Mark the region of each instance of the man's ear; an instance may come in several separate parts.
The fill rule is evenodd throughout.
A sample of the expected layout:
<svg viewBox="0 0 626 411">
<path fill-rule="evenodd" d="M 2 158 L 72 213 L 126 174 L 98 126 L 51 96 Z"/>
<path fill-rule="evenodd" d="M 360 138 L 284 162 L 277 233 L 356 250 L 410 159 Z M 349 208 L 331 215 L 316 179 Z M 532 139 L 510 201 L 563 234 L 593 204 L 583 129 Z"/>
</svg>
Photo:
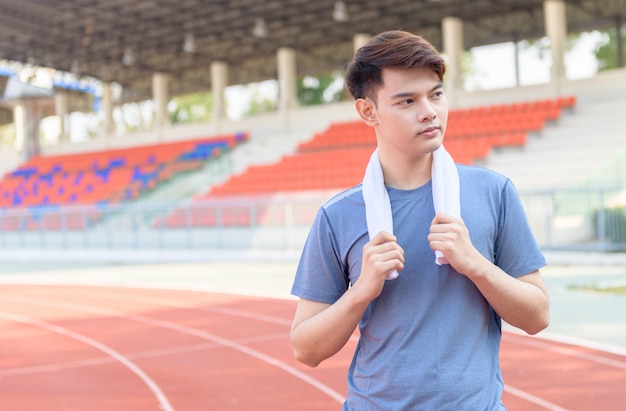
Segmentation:
<svg viewBox="0 0 626 411">
<path fill-rule="evenodd" d="M 355 102 L 356 111 L 368 126 L 373 127 L 378 125 L 376 114 L 376 107 L 373 101 L 368 99 L 358 98 Z"/>
</svg>

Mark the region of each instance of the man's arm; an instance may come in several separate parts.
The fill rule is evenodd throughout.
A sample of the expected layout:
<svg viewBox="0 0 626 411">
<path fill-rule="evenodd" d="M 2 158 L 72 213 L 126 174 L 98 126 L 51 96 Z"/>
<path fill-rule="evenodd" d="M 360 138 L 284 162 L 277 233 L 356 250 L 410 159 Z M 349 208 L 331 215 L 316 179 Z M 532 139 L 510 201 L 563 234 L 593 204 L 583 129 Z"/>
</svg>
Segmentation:
<svg viewBox="0 0 626 411">
<path fill-rule="evenodd" d="M 324 360 L 337 353 L 347 342 L 354 331 L 364 311 L 363 304 L 349 296 L 353 293 L 346 292 L 337 302 L 331 305 L 303 299 L 299 300 L 293 322 L 290 336 L 294 354 L 297 360 L 311 367 L 315 367 Z"/>
<path fill-rule="evenodd" d="M 430 233 L 428 238 L 432 249 L 441 251 L 455 270 L 469 278 L 477 287 L 485 298 L 502 319 L 508 323 L 525 331 L 530 334 L 535 334 L 547 327 L 550 319 L 548 294 L 540 274 L 538 270 L 518 278 L 512 277 L 487 259 L 475 249 L 471 242 L 468 231 L 462 219 L 451 216 L 444 213 L 438 213 L 433 220 Z"/>
<path fill-rule="evenodd" d="M 357 326 L 369 303 L 381 293 L 387 273 L 395 269 L 399 271 L 404 267 L 404 253 L 393 235 L 381 232 L 363 247 L 362 269 L 358 281 L 344 293 L 342 297 L 333 304 L 320 303 L 300 298 L 293 320 L 290 337 L 295 357 L 300 361 L 313 367 L 335 354 L 345 345 Z"/>
</svg>

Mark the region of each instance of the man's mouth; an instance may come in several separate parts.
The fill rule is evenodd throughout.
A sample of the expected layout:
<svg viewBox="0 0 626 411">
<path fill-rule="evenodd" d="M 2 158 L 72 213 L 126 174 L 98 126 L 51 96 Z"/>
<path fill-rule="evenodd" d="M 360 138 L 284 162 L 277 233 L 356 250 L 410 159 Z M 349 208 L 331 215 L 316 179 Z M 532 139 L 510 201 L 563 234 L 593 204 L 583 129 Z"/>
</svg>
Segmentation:
<svg viewBox="0 0 626 411">
<path fill-rule="evenodd" d="M 439 131 L 439 127 L 433 126 L 432 126 L 425 129 L 419 133 L 421 135 L 435 137 Z"/>
</svg>

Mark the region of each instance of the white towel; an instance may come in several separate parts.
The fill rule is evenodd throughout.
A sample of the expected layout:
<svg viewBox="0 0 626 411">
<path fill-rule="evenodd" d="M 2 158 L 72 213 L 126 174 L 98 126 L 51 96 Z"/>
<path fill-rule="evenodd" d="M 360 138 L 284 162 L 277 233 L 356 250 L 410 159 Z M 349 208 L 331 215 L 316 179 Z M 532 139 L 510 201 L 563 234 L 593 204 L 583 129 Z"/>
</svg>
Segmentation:
<svg viewBox="0 0 626 411">
<path fill-rule="evenodd" d="M 373 153 L 366 169 L 362 187 L 362 192 L 365 204 L 368 232 L 370 240 L 382 230 L 393 234 L 393 219 L 389 197 L 384 182 L 383 174 L 378 154 L 378 148 Z M 460 209 L 459 178 L 457 169 L 452 158 L 442 145 L 433 153 L 432 172 L 432 190 L 434 207 L 436 212 L 441 211 L 460 218 Z M 439 265 L 448 263 L 442 253 L 437 250 L 435 262 Z M 388 274 L 387 279 L 393 279 L 398 277 L 398 272 L 394 270 Z"/>
</svg>

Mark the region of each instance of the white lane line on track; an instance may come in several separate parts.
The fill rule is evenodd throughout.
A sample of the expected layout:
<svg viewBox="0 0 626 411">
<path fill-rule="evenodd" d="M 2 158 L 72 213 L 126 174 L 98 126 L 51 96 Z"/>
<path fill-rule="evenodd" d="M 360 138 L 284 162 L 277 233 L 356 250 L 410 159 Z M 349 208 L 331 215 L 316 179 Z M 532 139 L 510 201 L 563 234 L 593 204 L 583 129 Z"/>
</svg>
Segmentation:
<svg viewBox="0 0 626 411">
<path fill-rule="evenodd" d="M 4 378 L 14 376 L 49 372 L 106 364 L 114 363 L 116 360 L 108 356 L 106 357 L 97 357 L 81 360 L 59 362 L 36 366 L 0 369 L 0 378 Z M 176 347 L 166 349 L 152 350 L 126 354 L 125 357 L 131 360 L 155 358 L 160 358 L 171 355 L 185 354 L 219 348 L 223 347 L 213 342 L 207 342 L 203 343 Z M 269 341 L 285 337 L 285 333 L 281 333 L 243 339 L 239 342 L 242 344 L 261 341 Z"/>
<path fill-rule="evenodd" d="M 526 392 L 510 386 L 505 385 L 504 390 L 510 394 L 513 395 L 540 406 L 551 411 L 568 411 L 568 410 L 557 405 L 547 401 L 539 397 L 534 396 Z"/>
<path fill-rule="evenodd" d="M 507 335 L 502 335 L 504 340 L 514 343 L 524 345 L 573 357 L 624 370 L 626 370 L 626 362 L 608 358 L 589 353 L 581 352 L 572 348 L 557 346 L 547 340 L 536 338 L 530 338 L 517 336 L 513 334 L 509 334 Z"/>
<path fill-rule="evenodd" d="M 160 307 L 166 306 L 194 310 L 212 312 L 241 317 L 291 327 L 291 319 L 275 316 L 257 313 L 246 310 L 224 307 L 209 307 L 205 305 L 197 305 L 207 303 L 207 301 L 200 301 L 192 303 L 169 297 L 157 297 L 136 295 L 130 296 L 114 294 L 116 295 L 101 295 L 95 296 L 95 298 L 135 303 L 139 302 L 147 304 L 151 304 Z M 156 291 L 152 289 L 131 288 L 121 288 L 134 291 Z M 66 295 L 71 297 L 71 294 L 57 293 L 54 295 Z M 105 288 L 100 291 L 108 291 Z M 164 290 L 155 290 L 159 292 Z"/>
<path fill-rule="evenodd" d="M 280 317 L 270 316 L 237 309 L 217 308 L 191 305 L 187 302 L 171 299 L 137 296 L 137 298 L 127 298 L 117 295 L 112 297 L 103 297 L 106 299 L 113 299 L 121 301 L 132 302 L 137 302 L 139 301 L 159 306 L 167 305 L 179 308 L 215 312 L 257 320 L 276 324 L 280 324 L 288 326 L 290 322 Z M 552 411 L 568 411 L 565 409 L 538 397 L 532 395 L 514 387 L 506 385 L 504 390 L 513 395 Z M 328 394 L 333 398 L 336 398 L 339 402 L 343 402 L 345 398 L 339 394 L 336 396 Z M 358 336 L 353 336 L 349 339 L 354 342 L 358 342 Z"/>
<path fill-rule="evenodd" d="M 43 321 L 16 314 L 0 311 L 0 317 L 12 321 L 17 322 L 44 329 L 73 339 L 93 347 L 105 353 L 114 358 L 125 366 L 142 380 L 156 396 L 160 404 L 160 408 L 166 411 L 174 411 L 174 409 L 156 383 L 140 368 L 122 354 L 103 344 L 86 336 L 57 325 Z"/>
<path fill-rule="evenodd" d="M 5 378 L 13 376 L 26 375 L 64 370 L 90 366 L 115 363 L 117 360 L 107 356 L 108 357 L 98 357 L 81 360 L 47 364 L 43 365 L 22 367 L 17 368 L 1 369 L 0 372 L 0 378 Z M 127 358 L 131 358 L 128 355 Z"/>
<path fill-rule="evenodd" d="M 20 375 L 24 375 L 57 371 L 97 365 L 108 364 L 116 362 L 116 359 L 107 356 L 105 357 L 97 357 L 81 360 L 59 362 L 36 366 L 20 367 L 0 370 L 0 376 L 5 377 Z M 143 351 L 144 352 L 126 354 L 125 357 L 131 360 L 153 358 L 157 358 L 170 355 L 182 354 L 221 347 L 214 343 L 203 343 L 190 346 L 178 347 L 167 349 Z"/>
<path fill-rule="evenodd" d="M 555 342 L 563 344 L 572 345 L 623 357 L 626 357 L 626 347 L 614 344 L 596 341 L 582 338 L 550 333 L 545 331 L 531 337 L 536 339 Z M 517 328 L 504 323 L 503 324 L 503 330 L 510 334 L 526 337 L 529 335 Z"/>
<path fill-rule="evenodd" d="M 74 311 L 84 312 L 126 319 L 176 331 L 187 334 L 216 343 L 243 353 L 278 368 L 316 388 L 340 403 L 345 402 L 345 397 L 328 386 L 317 380 L 305 373 L 293 367 L 263 353 L 231 340 L 217 336 L 207 332 L 173 323 L 140 315 L 124 313 L 109 309 L 92 307 L 74 303 L 61 303 L 40 298 L 33 298 L 13 296 L 3 296 L 3 300 L 7 301 L 11 300 L 19 303 L 47 307 L 54 307 Z"/>
<path fill-rule="evenodd" d="M 290 327 L 292 322 L 291 319 L 287 319 L 280 317 L 270 315 L 266 315 L 239 309 L 234 309 L 222 307 L 209 307 L 202 305 L 200 306 L 191 304 L 187 301 L 174 300 L 169 298 L 157 297 L 134 296 L 130 297 L 117 295 L 113 296 L 96 296 L 96 298 L 128 302 L 140 302 L 155 305 L 161 307 L 166 306 L 194 310 L 212 312 L 256 320 L 284 326 Z M 133 288 L 121 287 L 121 289 L 151 291 L 164 291 L 157 289 L 157 290 L 145 288 Z M 352 343 L 357 344 L 359 340 L 358 335 L 353 335 L 348 339 Z M 271 298 L 264 298 L 271 301 Z M 105 286 L 102 290 L 106 290 Z M 235 296 L 241 297 L 239 294 Z M 207 294 L 211 294 L 209 291 Z"/>
</svg>

